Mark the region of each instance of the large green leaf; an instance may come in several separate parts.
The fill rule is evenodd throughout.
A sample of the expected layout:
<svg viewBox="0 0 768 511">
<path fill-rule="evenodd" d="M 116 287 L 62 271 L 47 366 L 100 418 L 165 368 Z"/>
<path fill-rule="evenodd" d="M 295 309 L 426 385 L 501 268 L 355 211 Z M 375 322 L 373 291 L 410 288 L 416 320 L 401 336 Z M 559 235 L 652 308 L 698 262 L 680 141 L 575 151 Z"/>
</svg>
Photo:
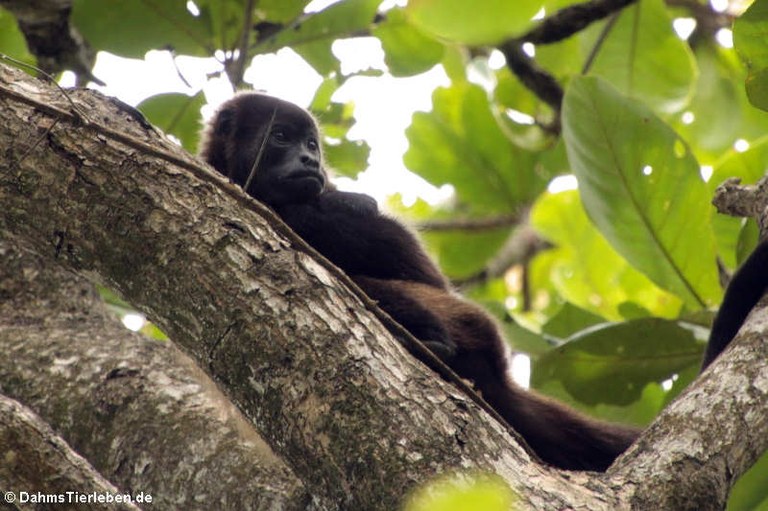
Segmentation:
<svg viewBox="0 0 768 511">
<path fill-rule="evenodd" d="M 591 71 L 607 80 L 627 95 L 643 100 L 660 112 L 675 112 L 683 108 L 688 102 L 693 92 L 697 72 L 694 58 L 687 44 L 675 34 L 670 17 L 662 0 L 644 0 L 624 9 L 619 16 L 618 20 L 600 49 Z M 596 26 L 587 32 L 585 51 L 592 48 L 596 43 L 601 26 Z"/>
<path fill-rule="evenodd" d="M 681 303 L 678 298 L 658 288 L 644 275 L 629 265 L 608 243 L 588 219 L 576 191 L 565 191 L 555 194 L 544 194 L 538 199 L 531 213 L 531 223 L 546 238 L 556 245 L 555 249 L 541 253 L 536 259 L 536 263 L 548 262 L 549 271 L 544 277 L 552 283 L 560 295 L 568 301 L 582 308 L 613 320 L 625 318 L 623 310 L 629 302 L 636 308 L 645 309 L 650 314 L 672 318 L 678 315 Z"/>
<path fill-rule="evenodd" d="M 486 93 L 481 87 L 464 82 L 448 88 L 438 88 L 433 95 L 433 111 L 429 113 L 417 112 L 413 117 L 413 122 L 406 132 L 410 146 L 404 157 L 406 166 L 435 185 L 452 184 L 462 205 L 477 213 L 507 212 L 514 211 L 522 204 L 533 199 L 546 185 L 548 178 L 537 173 L 534 168 L 535 156 L 513 145 L 500 129 L 493 115 Z"/>
<path fill-rule="evenodd" d="M 411 0 L 406 8 L 406 13 L 413 24 L 439 37 L 452 41 L 476 45 L 496 43 L 521 31 L 531 25 L 531 19 L 541 7 L 540 0 L 517 0 L 513 2 L 506 0 Z"/>
<path fill-rule="evenodd" d="M 765 40 L 768 35 L 768 2 L 762 1 L 755 1 L 744 14 L 737 19 L 734 24 L 734 45 L 746 63 L 749 73 L 746 83 L 746 89 L 750 102 L 755 106 L 763 110 L 768 110 L 768 47 Z"/>
<path fill-rule="evenodd" d="M 140 103 L 137 107 L 153 124 L 179 139 L 184 147 L 189 151 L 195 153 L 200 131 L 200 109 L 205 103 L 204 93 L 200 92 L 193 96 L 189 96 L 179 93 L 169 93 L 153 96 Z"/>
<path fill-rule="evenodd" d="M 698 340 L 693 330 L 682 326 L 677 322 L 654 318 L 644 318 L 618 324 L 605 324 L 590 328 L 568 339 L 565 343 L 538 359 L 531 380 L 534 387 L 545 386 L 548 380 L 559 380 L 575 398 L 588 404 L 607 403 L 618 405 L 626 405 L 638 399 L 647 384 L 663 382 L 685 368 L 699 364 L 704 344 Z"/>
<path fill-rule="evenodd" d="M 733 67 L 724 56 L 727 50 L 702 40 L 696 47 L 696 57 L 700 74 L 693 99 L 686 110 L 687 122 L 677 122 L 674 126 L 681 136 L 694 145 L 697 155 L 703 154 L 707 151 L 715 155 L 730 147 L 738 137 L 743 117 L 739 101 L 739 93 L 733 76 L 741 71 Z"/>
<path fill-rule="evenodd" d="M 716 271 L 714 239 L 709 223 L 711 211 L 707 189 L 700 176 L 698 164 L 682 139 L 643 104 L 624 97 L 606 82 L 594 77 L 580 77 L 572 81 L 565 95 L 563 111 L 563 133 L 570 162 L 578 181 L 583 204 L 590 218 L 617 251 L 658 285 L 680 296 L 689 307 L 698 308 L 717 303 L 721 294 Z"/>
<path fill-rule="evenodd" d="M 72 19 L 75 25 L 93 47 L 127 57 L 142 58 L 146 52 L 152 49 L 172 48 L 178 53 L 196 56 L 209 56 L 217 47 L 207 22 L 204 16 L 194 16 L 187 8 L 187 0 L 146 0 L 142 1 L 102 0 L 74 0 Z M 236 0 L 222 0 L 228 4 Z"/>
<path fill-rule="evenodd" d="M 444 52 L 444 46 L 409 23 L 404 14 L 402 9 L 393 9 L 387 12 L 386 20 L 373 29 L 372 35 L 380 39 L 385 55 L 385 61 L 392 76 L 408 76 L 424 72 L 440 62 Z"/>
</svg>

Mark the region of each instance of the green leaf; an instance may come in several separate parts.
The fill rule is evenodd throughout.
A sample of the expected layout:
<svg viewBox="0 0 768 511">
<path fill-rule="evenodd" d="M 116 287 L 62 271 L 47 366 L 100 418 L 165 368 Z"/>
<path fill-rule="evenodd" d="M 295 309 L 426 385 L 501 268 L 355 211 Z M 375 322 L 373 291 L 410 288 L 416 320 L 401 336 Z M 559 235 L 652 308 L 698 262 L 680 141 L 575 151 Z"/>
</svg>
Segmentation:
<svg viewBox="0 0 768 511">
<path fill-rule="evenodd" d="M 601 76 L 627 95 L 642 100 L 660 112 L 677 112 L 686 106 L 693 93 L 697 75 L 695 60 L 686 42 L 682 41 L 673 30 L 671 20 L 662 0 L 645 0 L 623 10 L 600 50 L 590 72 Z M 588 31 L 589 49 L 594 46 L 602 27 L 602 23 Z"/>
<path fill-rule="evenodd" d="M 768 452 L 765 452 L 758 460 L 737 482 L 733 488 L 728 501 L 727 511 L 764 511 L 768 510 Z"/>
<path fill-rule="evenodd" d="M 488 260 L 497 252 L 509 235 L 509 227 L 498 228 L 471 232 L 463 231 L 422 232 L 422 237 L 430 250 L 435 255 L 442 270 L 450 277 L 454 279 L 468 278 L 484 268 Z"/>
<path fill-rule="evenodd" d="M 523 327 L 514 321 L 505 321 L 500 323 L 502 329 L 504 334 L 504 337 L 515 351 L 521 351 L 531 356 L 536 357 L 541 355 L 550 351 L 557 340 L 547 335 L 538 334 Z"/>
<path fill-rule="evenodd" d="M 185 0 L 146 0 L 141 2 L 114 0 L 75 0 L 73 5 L 72 20 L 78 29 L 93 47 L 127 57 L 142 58 L 146 52 L 153 49 L 172 48 L 178 53 L 196 56 L 209 56 L 216 47 L 212 39 L 212 35 L 203 16 L 194 17 L 187 9 Z"/>
<path fill-rule="evenodd" d="M 180 140 L 184 148 L 193 153 L 195 152 L 199 137 L 200 127 L 199 123 L 200 115 L 200 110 L 205 103 L 205 98 L 202 91 L 191 97 L 181 93 L 169 93 L 153 96 L 140 103 L 137 107 L 153 124 L 169 134 L 173 135 Z"/>
<path fill-rule="evenodd" d="M 714 239 L 709 223 L 710 214 L 709 195 L 699 173 L 699 166 L 685 143 L 643 104 L 621 96 L 615 89 L 602 80 L 592 77 L 580 77 L 573 80 L 566 92 L 563 111 L 563 134 L 569 159 L 578 181 L 583 204 L 590 218 L 616 250 L 658 285 L 680 296 L 689 307 L 696 309 L 717 303 L 721 295 L 715 261 Z"/>
<path fill-rule="evenodd" d="M 746 89 L 750 102 L 755 106 L 763 110 L 768 110 L 768 48 L 765 43 L 768 32 L 768 3 L 761 1 L 755 1 L 734 23 L 734 46 L 745 61 L 749 71 L 746 83 Z"/>
<path fill-rule="evenodd" d="M 439 37 L 455 42 L 477 45 L 497 43 L 508 37 L 518 33 L 531 25 L 531 19 L 541 7 L 541 2 L 537 0 L 517 0 L 513 2 L 506 0 L 411 0 L 405 10 L 410 21 L 416 26 Z"/>
<path fill-rule="evenodd" d="M 681 136 L 695 145 L 698 153 L 705 149 L 716 154 L 730 147 L 738 137 L 743 117 L 741 110 L 739 95 L 734 77 L 739 71 L 733 68 L 723 55 L 727 50 L 704 41 L 696 45 L 696 57 L 700 74 L 694 96 L 686 111 L 688 115 L 694 115 L 691 123 L 677 122 L 674 126 Z"/>
<path fill-rule="evenodd" d="M 534 260 L 535 267 L 548 267 L 549 271 L 542 275 L 535 273 L 537 280 L 531 283 L 537 289 L 542 285 L 537 281 L 542 278 L 551 283 L 562 297 L 570 303 L 608 319 L 617 320 L 625 317 L 622 310 L 630 302 L 654 315 L 672 318 L 679 314 L 681 303 L 678 298 L 658 288 L 644 275 L 632 267 L 615 251 L 587 218 L 578 193 L 574 190 L 541 195 L 531 211 L 531 223 L 545 238 L 557 245 L 554 249 L 540 253 Z"/>
<path fill-rule="evenodd" d="M 516 496 L 505 481 L 498 475 L 477 473 L 473 474 L 466 474 L 442 476 L 417 489 L 407 498 L 403 511 L 464 511 L 469 510 L 496 511 L 510 511 L 516 508 L 515 504 Z"/>
<path fill-rule="evenodd" d="M 325 158 L 329 166 L 335 174 L 353 178 L 358 174 L 367 168 L 369 153 L 370 155 L 370 148 L 367 143 L 360 141 L 344 140 L 337 144 L 324 144 L 324 152 Z"/>
<path fill-rule="evenodd" d="M 310 0 L 259 0 L 257 3 L 257 13 L 261 14 L 260 18 L 266 20 L 273 22 L 280 22 L 285 23 L 293 20 L 302 14 L 306 5 L 310 3 Z M 218 2 L 218 0 L 210 0 L 213 2 Z"/>
<path fill-rule="evenodd" d="M 604 323 L 604 319 L 570 303 L 566 302 L 556 314 L 549 319 L 542 329 L 543 332 L 559 338 L 564 338 L 568 337 L 574 333 L 599 324 Z"/>
<path fill-rule="evenodd" d="M 259 43 L 254 49 L 259 53 L 273 52 L 283 47 L 289 46 L 300 55 L 322 75 L 326 76 L 339 69 L 338 62 L 331 52 L 331 43 L 340 38 L 351 37 L 358 33 L 369 29 L 375 18 L 380 0 L 342 0 L 318 12 L 309 14 L 286 27 L 275 35 Z"/>
<path fill-rule="evenodd" d="M 644 318 L 619 324 L 599 325 L 579 333 L 568 339 L 565 343 L 539 359 L 532 375 L 532 385 L 536 387 L 545 385 L 548 380 L 559 380 L 575 398 L 587 404 L 606 403 L 617 405 L 626 405 L 640 398 L 643 388 L 650 383 L 659 383 L 688 367 L 699 364 L 703 349 L 703 342 L 698 341 L 692 330 L 676 322 L 655 318 Z"/>
<path fill-rule="evenodd" d="M 524 151 L 513 145 L 500 129 L 493 114 L 485 91 L 479 86 L 463 82 L 448 88 L 437 88 L 433 94 L 433 109 L 431 113 L 418 112 L 414 114 L 412 123 L 406 132 L 409 142 L 409 148 L 403 158 L 407 167 L 435 185 L 450 184 L 455 187 L 457 196 L 463 206 L 470 208 L 472 214 L 513 212 L 522 204 L 529 202 L 546 187 L 549 176 L 535 171 L 535 155 Z"/>
<path fill-rule="evenodd" d="M 759 71 L 750 72 L 745 84 L 747 95 L 751 104 L 760 109 L 768 112 L 768 69 L 762 69 Z"/>
<path fill-rule="evenodd" d="M 0 52 L 24 63 L 31 64 L 35 64 L 35 58 L 28 50 L 25 38 L 19 29 L 15 17 L 10 13 L 0 8 Z M 28 69 L 23 69 L 28 73 L 35 74 Z"/>
<path fill-rule="evenodd" d="M 395 76 L 409 76 L 424 72 L 428 70 L 440 62 L 444 53 L 444 46 L 410 24 L 406 18 L 402 9 L 393 9 L 387 12 L 385 21 L 374 28 L 371 35 L 380 39 L 385 55 L 385 61 L 391 74 Z"/>
<path fill-rule="evenodd" d="M 199 18 L 205 25 L 209 36 L 211 48 L 216 48 L 228 50 L 239 46 L 243 27 L 244 6 L 240 0 L 194 0 L 200 12 Z"/>
</svg>

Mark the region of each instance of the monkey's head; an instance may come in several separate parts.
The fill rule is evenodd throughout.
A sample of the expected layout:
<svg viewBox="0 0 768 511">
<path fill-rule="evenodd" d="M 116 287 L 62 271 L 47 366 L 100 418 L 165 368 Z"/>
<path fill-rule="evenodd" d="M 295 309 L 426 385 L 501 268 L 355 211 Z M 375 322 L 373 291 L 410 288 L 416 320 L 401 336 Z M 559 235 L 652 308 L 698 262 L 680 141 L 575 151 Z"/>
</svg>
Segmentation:
<svg viewBox="0 0 768 511">
<path fill-rule="evenodd" d="M 244 188 L 250 176 L 251 180 L 245 192 L 272 206 L 305 202 L 319 195 L 325 187 L 327 178 L 323 165 L 317 125 L 312 116 L 305 110 L 291 103 L 259 93 L 241 93 L 224 103 L 205 128 L 201 142 L 201 156 L 217 170 Z"/>
</svg>

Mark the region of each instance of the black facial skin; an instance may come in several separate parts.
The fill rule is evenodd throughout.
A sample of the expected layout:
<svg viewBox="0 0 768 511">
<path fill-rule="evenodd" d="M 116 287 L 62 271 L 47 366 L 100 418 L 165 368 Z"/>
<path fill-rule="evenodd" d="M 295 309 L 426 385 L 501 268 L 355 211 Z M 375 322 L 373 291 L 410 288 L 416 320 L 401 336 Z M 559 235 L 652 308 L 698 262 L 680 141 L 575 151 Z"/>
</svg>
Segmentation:
<svg viewBox="0 0 768 511">
<path fill-rule="evenodd" d="M 636 428 L 595 420 L 550 399 L 521 388 L 510 379 L 508 347 L 493 319 L 478 307 L 458 297 L 412 233 L 400 223 L 379 213 L 375 200 L 365 195 L 338 191 L 328 183 L 322 161 L 317 126 L 310 114 L 293 104 L 261 94 L 244 93 L 223 104 L 204 132 L 201 155 L 217 170 L 244 187 L 258 159 L 258 164 L 246 192 L 272 207 L 283 220 L 307 242 L 350 276 L 380 307 L 426 345 L 461 377 L 471 381 L 484 397 L 526 441 L 542 460 L 561 469 L 604 471 L 642 432 Z M 733 279 L 714 324 L 705 360 L 704 368 L 729 344 L 748 314 L 768 287 L 768 244 L 762 242 Z"/>
</svg>

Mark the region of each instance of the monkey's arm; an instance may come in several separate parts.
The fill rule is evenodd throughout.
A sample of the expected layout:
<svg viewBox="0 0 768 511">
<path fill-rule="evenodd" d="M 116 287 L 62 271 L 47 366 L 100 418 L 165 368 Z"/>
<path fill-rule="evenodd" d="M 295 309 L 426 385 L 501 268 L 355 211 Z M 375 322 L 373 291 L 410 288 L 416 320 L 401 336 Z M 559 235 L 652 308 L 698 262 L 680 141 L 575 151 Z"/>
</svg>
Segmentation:
<svg viewBox="0 0 768 511">
<path fill-rule="evenodd" d="M 395 280 L 383 280 L 362 276 L 351 275 L 352 280 L 390 316 L 424 344 L 445 363 L 450 365 L 457 352 L 457 346 L 441 319 L 420 300 L 418 294 L 414 293 L 414 289 L 424 285 Z"/>
<path fill-rule="evenodd" d="M 275 209 L 281 218 L 308 243 L 349 275 L 358 275 L 387 280 L 404 280 L 418 282 L 445 289 L 447 285 L 446 280 L 424 251 L 421 245 L 412 233 L 396 221 L 380 214 L 373 199 L 365 195 L 334 190 L 322 194 L 317 200 L 310 203 L 284 205 Z"/>
</svg>

